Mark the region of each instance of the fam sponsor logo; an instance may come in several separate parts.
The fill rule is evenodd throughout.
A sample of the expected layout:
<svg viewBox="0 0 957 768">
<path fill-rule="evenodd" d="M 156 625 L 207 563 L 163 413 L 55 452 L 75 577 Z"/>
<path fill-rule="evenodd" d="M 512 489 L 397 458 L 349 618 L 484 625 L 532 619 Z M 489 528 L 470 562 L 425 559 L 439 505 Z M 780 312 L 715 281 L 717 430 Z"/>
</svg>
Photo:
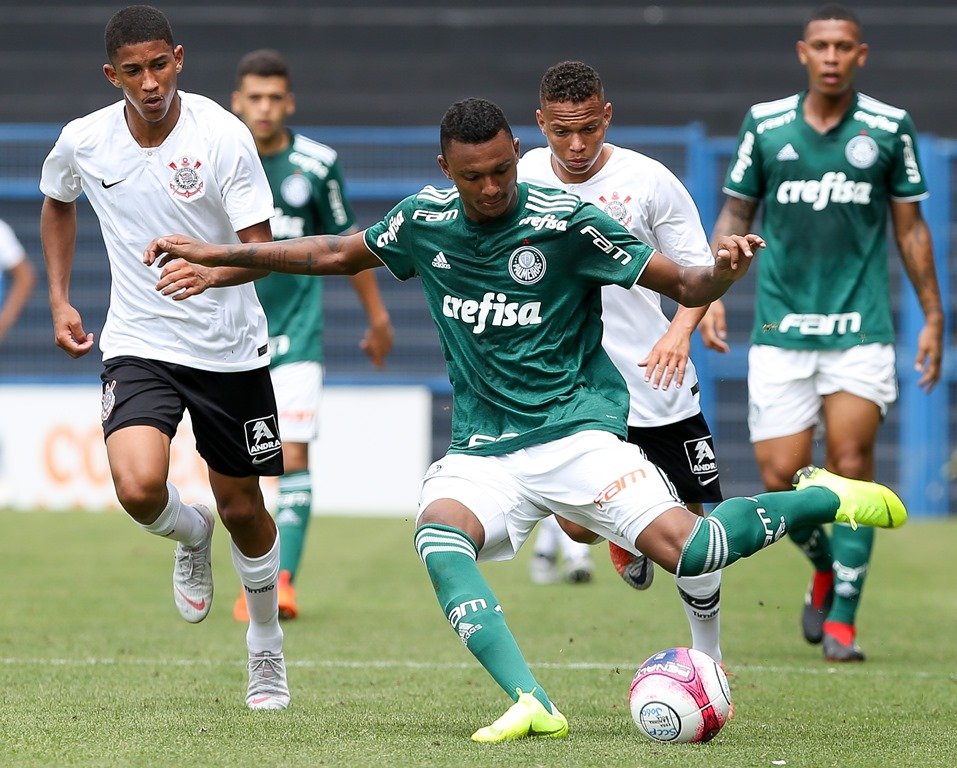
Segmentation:
<svg viewBox="0 0 957 768">
<path fill-rule="evenodd" d="M 778 128 L 793 122 L 796 118 L 796 110 L 791 110 L 787 112 L 765 120 L 758 124 L 756 128 L 757 135 L 763 134 L 764 132 Z"/>
<path fill-rule="evenodd" d="M 602 233 L 593 226 L 589 225 L 581 229 L 581 234 L 591 237 L 593 243 L 597 248 L 617 261 L 623 266 L 628 264 L 633 259 L 632 255 L 620 247 L 614 244 Z"/>
<path fill-rule="evenodd" d="M 303 217 L 287 215 L 279 208 L 274 208 L 274 214 L 270 219 L 270 223 L 273 239 L 278 240 L 302 237 L 304 234 L 304 228 L 305 222 Z"/>
<path fill-rule="evenodd" d="M 520 220 L 519 225 L 527 225 L 538 231 L 545 229 L 565 232 L 567 229 L 567 221 L 558 218 L 553 214 L 549 213 L 542 216 L 533 215 Z"/>
<path fill-rule="evenodd" d="M 501 327 L 538 325 L 542 322 L 541 309 L 541 302 L 530 302 L 523 304 L 509 300 L 505 293 L 486 292 L 480 301 L 465 299 L 447 294 L 443 297 L 442 310 L 444 316 L 458 320 L 472 327 L 473 334 L 482 334 L 489 325 Z"/>
<path fill-rule="evenodd" d="M 795 329 L 800 335 L 811 336 L 822 336 L 841 335 L 849 333 L 859 333 L 862 326 L 862 315 L 857 312 L 821 314 L 811 313 L 788 313 L 777 326 L 779 333 L 786 333 Z"/>
<path fill-rule="evenodd" d="M 853 119 L 862 122 L 872 129 L 878 129 L 892 133 L 897 133 L 899 127 L 899 123 L 893 121 L 882 115 L 877 115 L 866 112 L 862 110 L 858 110 L 853 114 Z"/>
<path fill-rule="evenodd" d="M 405 221 L 404 212 L 400 211 L 394 216 L 390 217 L 386 230 L 376 238 L 376 245 L 379 247 L 384 247 L 390 243 L 397 241 L 398 233 Z"/>
<path fill-rule="evenodd" d="M 512 278 L 517 282 L 524 285 L 531 285 L 538 282 L 544 276 L 547 266 L 546 257 L 537 249 L 528 245 L 523 245 L 511 253 L 508 263 L 508 271 Z"/>
<path fill-rule="evenodd" d="M 171 161 L 168 166 L 174 171 L 169 181 L 169 189 L 174 196 L 188 200 L 197 199 L 203 196 L 205 189 L 203 180 L 199 173 L 199 169 L 203 165 L 202 161 L 188 157 L 183 157 L 175 161 Z"/>
<path fill-rule="evenodd" d="M 783 181 L 776 190 L 775 198 L 778 203 L 783 205 L 801 203 L 810 204 L 813 210 L 820 211 L 827 207 L 830 203 L 843 204 L 868 205 L 871 201 L 872 183 L 848 179 L 844 172 L 827 171 L 819 180 L 806 180 L 800 179 Z"/>
<path fill-rule="evenodd" d="M 435 211 L 423 209 L 417 209 L 413 212 L 412 219 L 424 221 L 430 223 L 448 221 L 452 221 L 458 218 L 458 210 L 454 209 L 443 211 Z"/>
<path fill-rule="evenodd" d="M 903 155 L 906 175 L 909 182 L 915 184 L 920 183 L 922 179 L 917 161 L 916 152 L 914 147 L 913 138 L 907 134 L 902 134 L 901 139 L 903 147 Z"/>
<path fill-rule="evenodd" d="M 730 173 L 730 177 L 732 181 L 739 183 L 743 180 L 745 172 L 753 163 L 752 155 L 755 141 L 755 136 L 752 132 L 747 131 L 742 138 L 737 151 L 735 163 Z"/>
</svg>

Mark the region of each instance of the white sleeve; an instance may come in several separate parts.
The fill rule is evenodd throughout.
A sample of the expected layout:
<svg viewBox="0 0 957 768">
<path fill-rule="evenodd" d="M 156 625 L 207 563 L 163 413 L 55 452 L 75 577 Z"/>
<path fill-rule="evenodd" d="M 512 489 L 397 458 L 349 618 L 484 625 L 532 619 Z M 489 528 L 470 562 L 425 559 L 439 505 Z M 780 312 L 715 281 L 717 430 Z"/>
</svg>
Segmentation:
<svg viewBox="0 0 957 768">
<path fill-rule="evenodd" d="M 25 250 L 12 229 L 6 222 L 0 220 L 0 270 L 5 271 L 11 269 L 25 259 Z"/>
<path fill-rule="evenodd" d="M 707 266 L 713 264 L 714 258 L 696 206 L 690 194 L 675 175 L 662 164 L 657 175 L 657 188 L 654 197 L 655 207 L 651 224 L 662 253 L 678 263 L 687 266 Z"/>
<path fill-rule="evenodd" d="M 81 178 L 77 175 L 73 162 L 74 149 L 68 124 L 61 132 L 57 141 L 43 163 L 40 181 L 40 190 L 46 196 L 64 202 L 71 202 L 77 199 L 82 191 Z"/>
<path fill-rule="evenodd" d="M 214 160 L 223 200 L 224 208 L 235 232 L 248 227 L 270 219 L 274 211 L 272 193 L 252 137 L 247 127 L 236 118 L 229 114 L 229 120 L 224 122 L 216 139 Z"/>
</svg>

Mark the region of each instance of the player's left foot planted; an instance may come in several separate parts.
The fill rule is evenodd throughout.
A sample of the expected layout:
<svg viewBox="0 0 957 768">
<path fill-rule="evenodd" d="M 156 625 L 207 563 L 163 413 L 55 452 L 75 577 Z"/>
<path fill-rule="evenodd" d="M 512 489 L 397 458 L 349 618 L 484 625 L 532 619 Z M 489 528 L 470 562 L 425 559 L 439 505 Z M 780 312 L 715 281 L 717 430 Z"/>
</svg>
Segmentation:
<svg viewBox="0 0 957 768">
<path fill-rule="evenodd" d="M 286 709 L 290 702 L 290 697 L 283 654 L 268 651 L 249 653 L 248 672 L 249 679 L 246 700 L 247 708 L 254 710 L 273 710 Z"/>
<path fill-rule="evenodd" d="M 823 487 L 833 492 L 840 499 L 840 505 L 835 515 L 835 522 L 848 523 L 854 529 L 861 525 L 885 528 L 898 528 L 906 522 L 907 512 L 902 500 L 890 489 L 876 482 L 846 478 L 815 466 L 807 466 L 797 472 L 793 479 L 793 486 L 798 490 L 810 487 Z"/>
<path fill-rule="evenodd" d="M 825 660 L 837 662 L 856 662 L 865 660 L 865 655 L 856 642 L 855 635 L 855 630 L 853 626 L 837 622 L 825 622 L 823 626 L 823 652 Z"/>
<path fill-rule="evenodd" d="M 173 586 L 174 601 L 181 616 L 190 623 L 197 623 L 205 619 L 209 612 L 213 596 L 213 580 L 211 564 L 211 546 L 215 519 L 213 513 L 205 505 L 195 504 L 193 506 L 203 518 L 208 528 L 207 535 L 201 543 L 194 547 L 187 547 L 178 542 L 174 555 Z"/>
<path fill-rule="evenodd" d="M 558 738 L 567 738 L 569 727 L 566 719 L 552 704 L 552 712 L 548 711 L 532 693 L 520 693 L 519 699 L 500 717 L 490 725 L 479 729 L 470 737 L 473 741 L 485 743 L 494 743 L 515 740 L 527 737 Z"/>
</svg>

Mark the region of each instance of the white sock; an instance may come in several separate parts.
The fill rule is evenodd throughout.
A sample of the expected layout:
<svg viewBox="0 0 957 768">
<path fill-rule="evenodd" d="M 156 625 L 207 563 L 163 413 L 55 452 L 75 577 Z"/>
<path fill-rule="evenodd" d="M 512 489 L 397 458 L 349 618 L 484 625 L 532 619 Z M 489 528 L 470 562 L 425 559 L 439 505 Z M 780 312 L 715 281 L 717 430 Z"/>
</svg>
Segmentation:
<svg viewBox="0 0 957 768">
<path fill-rule="evenodd" d="M 193 547 L 201 543 L 208 534 L 208 529 L 206 521 L 195 508 L 181 503 L 179 492 L 171 483 L 167 482 L 168 499 L 167 504 L 153 523 L 146 525 L 137 523 L 141 528 L 150 533 L 177 541 L 188 547 Z"/>
<path fill-rule="evenodd" d="M 692 647 L 705 653 L 719 663 L 722 659 L 720 644 L 720 594 L 721 570 L 715 572 L 707 573 L 696 576 L 676 576 L 675 580 L 690 627 L 692 639 Z"/>
<path fill-rule="evenodd" d="M 279 539 L 278 534 L 271 549 L 263 557 L 251 558 L 244 555 L 231 540 L 231 554 L 233 563 L 243 585 L 250 620 L 246 638 L 249 651 L 253 653 L 267 650 L 274 653 L 281 653 L 283 643 L 283 633 L 279 623 L 277 584 L 279 569 Z"/>
<path fill-rule="evenodd" d="M 559 546 L 558 542 L 560 536 L 565 536 L 553 514 L 549 515 L 537 523 L 538 532 L 534 546 L 534 554 L 538 556 L 543 556 L 551 558 L 556 558 Z"/>
</svg>

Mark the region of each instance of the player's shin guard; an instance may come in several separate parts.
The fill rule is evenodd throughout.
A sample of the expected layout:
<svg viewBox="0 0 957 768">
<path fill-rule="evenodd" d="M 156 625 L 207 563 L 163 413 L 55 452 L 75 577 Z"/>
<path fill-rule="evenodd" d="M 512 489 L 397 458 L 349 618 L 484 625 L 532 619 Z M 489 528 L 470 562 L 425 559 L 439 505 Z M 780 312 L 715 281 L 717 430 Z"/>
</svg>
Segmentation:
<svg viewBox="0 0 957 768">
<path fill-rule="evenodd" d="M 275 519 L 281 543 L 280 550 L 280 571 L 288 571 L 293 582 L 301 559 L 305 538 L 311 518 L 312 504 L 312 481 L 309 471 L 287 473 L 279 478 L 278 504 Z"/>
<path fill-rule="evenodd" d="M 755 497 L 738 497 L 721 502 L 708 517 L 699 519 L 685 543 L 677 568 L 677 576 L 691 576 L 719 570 L 743 557 L 747 557 L 779 540 L 791 527 L 811 525 L 832 521 L 841 502 L 836 494 L 824 488 L 813 487 L 798 491 L 790 491 L 759 494 Z"/>
<path fill-rule="evenodd" d="M 415 535 L 415 547 L 428 572 L 439 603 L 446 617 L 465 645 L 493 678 L 513 700 L 518 700 L 518 691 L 531 692 L 551 712 L 551 702 L 532 674 L 506 623 L 500 604 L 476 565 L 477 549 L 471 539 L 461 531 L 447 526 L 428 524 L 418 529 Z"/>
<path fill-rule="evenodd" d="M 702 651 L 719 663 L 722 659 L 720 644 L 720 593 L 721 571 L 694 576 L 676 576 L 675 581 L 688 620 L 692 638 L 692 648 Z"/>
<path fill-rule="evenodd" d="M 832 531 L 833 564 L 834 574 L 834 602 L 826 621 L 854 625 L 856 613 L 867 572 L 874 540 L 875 530 L 871 528 L 860 527 L 855 531 L 849 525 L 835 524 Z"/>
</svg>

